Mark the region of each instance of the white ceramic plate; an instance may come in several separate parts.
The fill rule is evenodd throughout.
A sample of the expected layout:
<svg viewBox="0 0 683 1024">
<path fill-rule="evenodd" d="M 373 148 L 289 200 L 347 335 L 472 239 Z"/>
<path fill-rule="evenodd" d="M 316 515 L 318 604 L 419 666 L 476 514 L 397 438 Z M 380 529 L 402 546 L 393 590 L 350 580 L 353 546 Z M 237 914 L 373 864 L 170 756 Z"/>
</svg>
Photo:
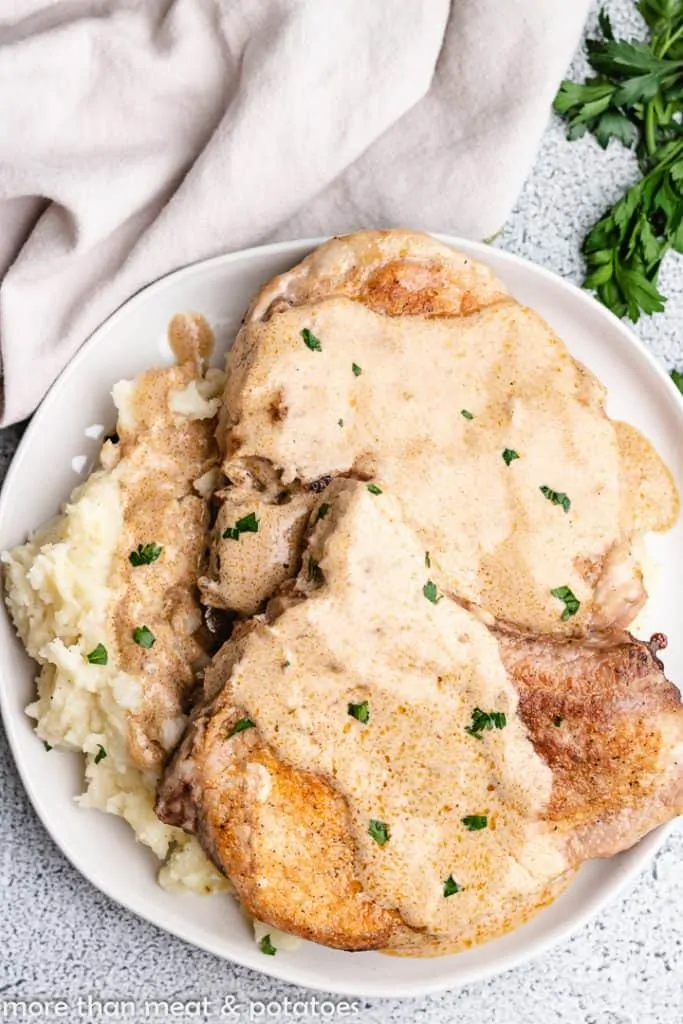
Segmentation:
<svg viewBox="0 0 683 1024">
<path fill-rule="evenodd" d="M 337 993 L 370 996 L 414 996 L 467 984 L 513 967 L 564 939 L 597 911 L 642 869 L 663 841 L 664 829 L 653 833 L 634 848 L 610 860 L 585 864 L 566 894 L 513 934 L 456 956 L 424 960 L 399 959 L 375 953 L 344 953 L 309 944 L 269 959 L 260 953 L 244 920 L 230 897 L 177 896 L 162 891 L 155 882 L 156 862 L 148 850 L 136 844 L 129 828 L 121 819 L 78 808 L 73 799 L 82 785 L 82 757 L 56 751 L 46 754 L 23 710 L 32 697 L 34 668 L 21 648 L 6 614 L 0 616 L 1 703 L 6 730 L 24 784 L 40 818 L 59 847 L 83 875 L 107 895 L 158 926 L 216 954 L 296 984 Z M 173 360 L 166 342 L 166 327 L 173 313 L 190 309 L 204 313 L 215 328 L 221 358 L 253 293 L 263 282 L 302 259 L 320 240 L 303 240 L 219 257 L 169 275 L 134 297 L 95 332 L 54 385 L 27 430 L 9 472 L 0 500 L 0 548 L 14 546 L 55 511 L 93 464 L 99 449 L 92 425 L 112 426 L 114 418 L 109 392 L 114 381 Z M 683 494 L 683 403 L 665 373 L 629 329 L 583 292 L 548 272 L 511 255 L 484 245 L 447 238 L 443 239 L 488 264 L 518 299 L 544 314 L 578 359 L 587 364 L 610 389 L 610 415 L 631 421 L 653 440 L 672 469 Z M 683 523 L 668 534 L 654 539 L 652 551 L 661 568 L 647 615 L 647 633 L 657 628 L 670 636 L 665 665 L 670 678 L 683 681 L 683 637 L 676 617 L 683 604 Z"/>
</svg>

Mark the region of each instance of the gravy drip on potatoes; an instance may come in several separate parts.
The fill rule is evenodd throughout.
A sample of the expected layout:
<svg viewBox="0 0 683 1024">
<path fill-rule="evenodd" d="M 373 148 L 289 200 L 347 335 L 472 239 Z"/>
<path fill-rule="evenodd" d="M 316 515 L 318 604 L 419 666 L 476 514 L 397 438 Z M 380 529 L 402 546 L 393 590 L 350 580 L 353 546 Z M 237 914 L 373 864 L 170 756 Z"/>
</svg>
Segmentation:
<svg viewBox="0 0 683 1024">
<path fill-rule="evenodd" d="M 203 419 L 173 412 L 173 399 L 188 387 L 201 403 L 196 387 L 201 385 L 204 359 L 210 352 L 210 328 L 202 317 L 183 313 L 172 320 L 168 334 L 181 365 L 145 372 L 136 382 L 117 386 L 116 398 L 119 405 L 118 445 L 106 444 L 102 462 L 117 462 L 124 509 L 124 522 L 111 579 L 117 596 L 110 614 L 110 633 L 114 637 L 118 662 L 126 672 L 144 678 L 144 693 L 140 709 L 130 715 L 130 754 L 139 767 L 156 767 L 177 740 L 184 725 L 183 698 L 194 683 L 194 671 L 207 660 L 198 638 L 202 618 L 195 584 L 204 555 L 209 514 L 207 501 L 197 492 L 193 484 L 216 464 L 214 403 L 207 402 Z M 133 565 L 129 556 L 141 545 L 160 545 L 160 556 L 147 564 Z M 134 630 L 144 627 L 150 630 L 155 642 L 147 648 L 134 641 Z"/>
<path fill-rule="evenodd" d="M 422 545 L 402 521 L 399 503 L 389 495 L 372 495 L 361 482 L 337 481 L 321 496 L 330 509 L 316 524 L 297 585 L 308 597 L 291 604 L 270 625 L 261 620 L 246 637 L 231 676 L 232 699 L 283 761 L 325 777 L 346 797 L 356 849 L 356 868 L 365 893 L 385 907 L 398 909 L 407 924 L 453 946 L 468 944 L 517 924 L 554 893 L 568 869 L 560 837 L 541 820 L 551 793 L 552 773 L 535 752 L 517 712 L 517 694 L 504 669 L 495 638 L 473 614 L 447 598 L 430 601 L 423 591 L 430 575 Z M 504 715 L 504 726 L 473 735 L 467 732 L 476 708 Z M 365 722 L 349 713 L 351 706 L 366 705 Z M 311 556 L 318 565 L 312 582 L 306 564 Z"/>
<path fill-rule="evenodd" d="M 226 393 L 226 474 L 237 462 L 257 455 L 283 468 L 283 480 L 313 481 L 327 474 L 346 474 L 372 480 L 400 501 L 404 516 L 431 555 L 433 577 L 442 589 L 500 619 L 537 632 L 580 632 L 605 621 L 595 594 L 609 593 L 612 624 L 631 621 L 644 594 L 634 543 L 640 531 L 669 529 L 678 514 L 678 498 L 670 474 L 652 447 L 633 428 L 611 422 L 604 411 L 605 389 L 587 369 L 577 362 L 539 316 L 509 299 L 464 318 L 385 317 L 343 297 L 274 313 L 267 321 L 245 324 L 229 357 Z M 567 587 L 581 604 L 578 613 L 562 618 L 566 604 L 550 592 Z M 309 331 L 320 346 L 313 349 L 306 345 L 302 331 Z"/>
</svg>

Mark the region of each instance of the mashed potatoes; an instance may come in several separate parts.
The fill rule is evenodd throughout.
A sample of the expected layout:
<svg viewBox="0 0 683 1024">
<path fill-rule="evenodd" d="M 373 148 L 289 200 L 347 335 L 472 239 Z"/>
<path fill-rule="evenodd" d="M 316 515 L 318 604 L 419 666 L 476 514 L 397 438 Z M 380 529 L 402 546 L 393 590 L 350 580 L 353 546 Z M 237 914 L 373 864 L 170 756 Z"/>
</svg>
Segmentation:
<svg viewBox="0 0 683 1024">
<path fill-rule="evenodd" d="M 146 679 L 143 674 L 127 672 L 120 666 L 110 612 L 116 597 L 113 570 L 124 528 L 126 489 L 130 481 L 128 459 L 118 457 L 117 446 L 105 442 L 101 468 L 75 491 L 61 514 L 34 533 L 27 543 L 1 556 L 5 566 L 7 602 L 19 634 L 29 654 L 41 666 L 37 679 L 38 699 L 26 709 L 36 720 L 36 733 L 46 744 L 83 752 L 86 756 L 85 789 L 79 804 L 124 817 L 140 840 L 163 862 L 158 881 L 167 889 L 206 892 L 230 889 L 228 881 L 210 864 L 195 838 L 160 822 L 153 811 L 158 770 L 138 768 L 131 756 L 129 722 L 144 709 Z M 209 420 L 216 412 L 223 375 L 211 370 L 206 379 L 190 381 L 169 393 L 168 409 L 174 419 Z M 121 381 L 114 391 L 119 410 L 119 431 L 129 428 L 134 419 L 131 404 L 136 384 Z M 106 650 L 106 664 L 97 650 Z"/>
</svg>

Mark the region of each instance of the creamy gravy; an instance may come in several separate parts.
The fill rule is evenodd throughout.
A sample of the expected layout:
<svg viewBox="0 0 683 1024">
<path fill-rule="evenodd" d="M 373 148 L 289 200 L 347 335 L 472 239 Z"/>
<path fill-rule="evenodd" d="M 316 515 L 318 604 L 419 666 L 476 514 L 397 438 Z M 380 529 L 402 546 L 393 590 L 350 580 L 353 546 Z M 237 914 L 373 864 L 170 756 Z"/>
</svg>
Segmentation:
<svg viewBox="0 0 683 1024">
<path fill-rule="evenodd" d="M 605 388 L 568 351 L 539 316 L 509 300 L 462 319 L 386 318 L 349 299 L 334 298 L 280 312 L 267 321 L 244 326 L 228 361 L 226 474 L 245 457 L 260 456 L 283 468 L 283 480 L 313 481 L 327 474 L 350 474 L 371 479 L 399 500 L 405 517 L 432 558 L 434 579 L 442 589 L 498 618 L 538 632 L 581 631 L 605 620 L 595 595 L 609 593 L 610 611 L 620 623 L 635 616 L 643 591 L 633 540 L 642 529 L 666 530 L 678 514 L 678 499 L 670 475 L 653 449 L 633 428 L 613 424 L 604 412 Z M 567 587 L 580 602 L 578 613 L 564 619 L 565 603 L 550 591 Z M 321 351 L 308 349 L 300 333 L 306 327 L 320 343 Z"/>
<path fill-rule="evenodd" d="M 431 576 L 422 544 L 402 520 L 401 504 L 390 494 L 372 495 L 362 483 L 338 480 L 321 496 L 330 510 L 315 526 L 297 587 L 308 597 L 288 608 L 271 624 L 259 623 L 245 639 L 231 677 L 233 700 L 256 724 L 261 734 L 285 762 L 326 777 L 347 799 L 358 873 L 365 892 L 384 907 L 397 908 L 408 925 L 451 944 L 468 944 L 517 924 L 553 893 L 568 868 L 559 838 L 542 820 L 552 786 L 551 772 L 536 754 L 517 715 L 517 694 L 502 665 L 496 640 L 477 617 L 446 597 L 432 604 L 423 591 Z M 503 713 L 507 724 L 476 737 L 466 733 L 475 708 Z M 369 833 L 371 819 L 387 825 L 389 840 L 380 846 Z M 350 716 L 348 705 L 368 702 L 369 720 L 364 723 Z M 486 827 L 471 832 L 461 819 L 486 815 Z M 312 553 L 323 573 L 311 582 L 306 564 Z M 443 888 L 450 876 L 463 890 L 446 897 Z"/>
<path fill-rule="evenodd" d="M 230 488 L 220 494 L 222 499 L 212 533 L 209 565 L 212 576 L 200 577 L 199 584 L 202 599 L 211 606 L 229 609 L 245 616 L 253 615 L 284 581 L 294 574 L 298 566 L 303 535 L 314 496 L 301 492 L 295 493 L 286 504 L 260 501 L 255 505 L 253 490 Z M 258 534 L 242 534 L 237 542 L 229 537 L 229 530 L 241 517 L 252 512 L 258 517 Z"/>
<path fill-rule="evenodd" d="M 103 451 L 103 465 L 116 465 L 125 514 L 111 582 L 116 597 L 110 613 L 110 629 L 118 662 L 124 670 L 145 680 L 141 709 L 130 717 L 130 752 L 138 767 L 156 767 L 178 738 L 185 724 L 184 700 L 194 681 L 194 671 L 207 660 L 198 638 L 202 617 L 195 584 L 204 555 L 208 525 L 208 503 L 193 486 L 217 463 L 214 435 L 216 402 L 206 401 L 206 409 L 201 409 L 202 366 L 209 349 L 206 322 L 189 314 L 174 318 L 170 330 L 176 353 L 184 359 L 181 365 L 148 371 L 135 382 L 123 382 L 114 389 L 119 411 L 118 444 L 107 443 Z M 130 554 L 150 543 L 162 547 L 161 555 L 149 564 L 131 565 Z M 198 406 L 194 417 L 173 412 L 173 401 L 185 394 Z M 147 626 L 155 640 L 147 649 L 132 638 L 136 628 Z"/>
<path fill-rule="evenodd" d="M 178 364 L 189 362 L 193 363 L 199 376 L 213 351 L 215 341 L 212 329 L 207 320 L 200 314 L 187 312 L 176 314 L 171 320 L 168 327 L 168 338 L 169 344 Z"/>
</svg>

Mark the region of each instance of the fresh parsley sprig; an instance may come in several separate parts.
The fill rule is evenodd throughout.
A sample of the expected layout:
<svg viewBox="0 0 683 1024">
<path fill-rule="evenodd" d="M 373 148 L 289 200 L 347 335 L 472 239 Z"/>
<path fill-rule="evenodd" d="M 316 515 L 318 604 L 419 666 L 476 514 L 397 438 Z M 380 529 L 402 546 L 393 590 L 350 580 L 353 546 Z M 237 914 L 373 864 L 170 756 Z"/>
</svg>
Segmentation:
<svg viewBox="0 0 683 1024">
<path fill-rule="evenodd" d="M 668 251 L 683 252 L 683 0 L 640 0 L 636 5 L 651 32 L 648 42 L 616 39 L 608 17 L 603 10 L 598 18 L 602 38 L 587 40 L 587 60 L 596 74 L 583 83 L 563 81 L 553 107 L 568 123 L 567 136 L 571 141 L 590 131 L 604 149 L 612 137 L 629 147 L 636 147 L 642 177 L 596 222 L 582 243 L 586 264 L 584 287 L 595 291 L 600 301 L 618 315 L 637 321 L 640 315 L 663 311 L 666 300 L 657 287 L 661 262 Z"/>
</svg>

